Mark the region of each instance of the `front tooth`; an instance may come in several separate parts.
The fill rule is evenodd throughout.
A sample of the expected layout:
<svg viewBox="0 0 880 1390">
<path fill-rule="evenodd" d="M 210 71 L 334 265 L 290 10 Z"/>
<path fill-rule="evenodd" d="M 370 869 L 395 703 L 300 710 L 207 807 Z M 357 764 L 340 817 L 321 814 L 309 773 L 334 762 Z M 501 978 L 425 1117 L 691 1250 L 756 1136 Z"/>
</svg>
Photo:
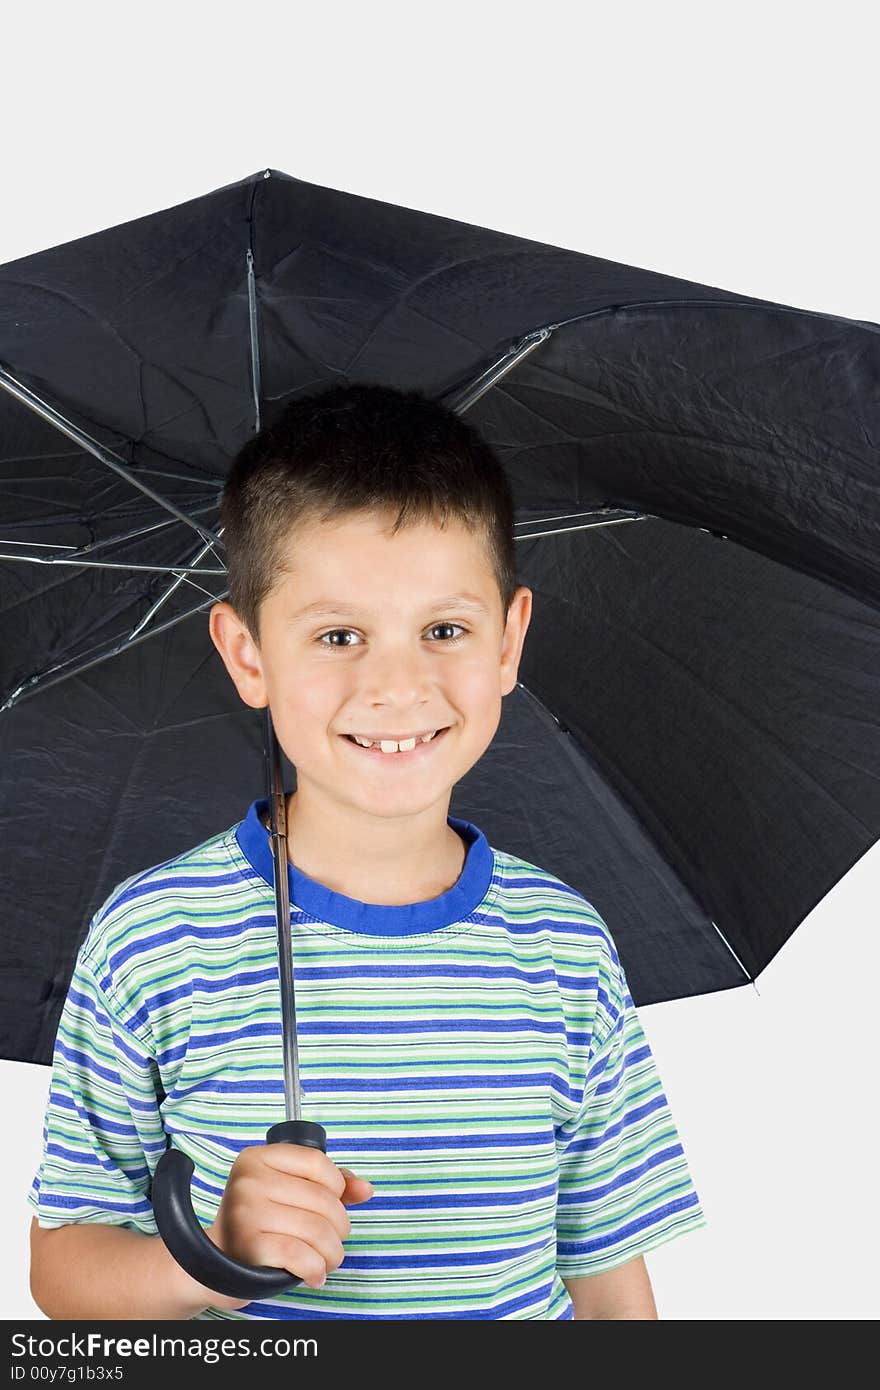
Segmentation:
<svg viewBox="0 0 880 1390">
<path fill-rule="evenodd" d="M 377 744 L 361 738 L 355 735 L 352 736 L 359 745 L 366 748 L 379 746 L 383 752 L 388 753 L 400 751 L 411 751 L 415 746 L 417 742 L 428 742 L 435 736 L 437 731 L 435 730 L 420 739 L 413 738 L 399 742 L 389 740 L 381 741 Z"/>
</svg>

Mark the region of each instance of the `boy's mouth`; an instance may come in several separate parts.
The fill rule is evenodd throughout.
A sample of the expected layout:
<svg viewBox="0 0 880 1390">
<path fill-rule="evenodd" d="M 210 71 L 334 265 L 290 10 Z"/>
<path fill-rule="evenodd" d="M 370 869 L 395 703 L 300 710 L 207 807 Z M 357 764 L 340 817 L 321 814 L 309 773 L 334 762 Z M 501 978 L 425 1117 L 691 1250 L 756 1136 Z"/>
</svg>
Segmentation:
<svg viewBox="0 0 880 1390">
<path fill-rule="evenodd" d="M 344 734 L 339 736 L 354 748 L 356 752 L 377 761 L 398 762 L 405 764 L 415 763 L 430 755 L 430 750 L 444 738 L 451 726 L 437 730 L 428 742 L 417 740 L 413 748 L 384 751 L 378 743 L 368 748 L 358 743 L 352 735 Z"/>
</svg>

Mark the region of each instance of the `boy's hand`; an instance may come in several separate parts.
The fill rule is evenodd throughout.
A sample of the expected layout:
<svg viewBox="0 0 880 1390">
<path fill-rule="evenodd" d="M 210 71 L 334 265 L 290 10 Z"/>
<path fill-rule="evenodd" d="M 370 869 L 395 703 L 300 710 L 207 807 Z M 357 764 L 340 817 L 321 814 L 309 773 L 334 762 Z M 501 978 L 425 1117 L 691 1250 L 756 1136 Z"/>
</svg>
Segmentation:
<svg viewBox="0 0 880 1390">
<path fill-rule="evenodd" d="M 344 1206 L 367 1201 L 373 1194 L 372 1183 L 335 1164 L 324 1152 L 303 1145 L 280 1142 L 246 1147 L 234 1160 L 215 1221 L 205 1230 L 210 1239 L 230 1257 L 250 1265 L 262 1265 L 287 1269 L 311 1287 L 322 1287 L 328 1273 L 341 1265 L 344 1255 L 343 1243 L 352 1227 Z M 251 1299 L 236 1299 L 212 1292 L 210 1305 L 226 1310 L 243 1308 Z"/>
</svg>

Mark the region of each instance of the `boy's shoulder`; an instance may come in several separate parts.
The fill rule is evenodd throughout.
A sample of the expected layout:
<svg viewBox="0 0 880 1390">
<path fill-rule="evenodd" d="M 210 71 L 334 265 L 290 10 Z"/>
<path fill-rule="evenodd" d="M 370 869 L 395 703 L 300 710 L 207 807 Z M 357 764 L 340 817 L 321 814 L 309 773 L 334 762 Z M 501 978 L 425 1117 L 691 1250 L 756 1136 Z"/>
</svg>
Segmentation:
<svg viewBox="0 0 880 1390">
<path fill-rule="evenodd" d="M 579 891 L 550 871 L 511 852 L 493 847 L 498 877 L 503 885 L 497 904 L 503 913 L 507 905 L 520 923 L 544 924 L 550 932 L 559 931 L 565 938 L 593 939 L 616 967 L 618 963 L 617 951 L 610 929 L 596 906 Z"/>
<path fill-rule="evenodd" d="M 583 919 L 602 920 L 597 908 L 578 890 L 549 870 L 510 851 L 492 847 L 497 867 L 506 886 L 524 897 L 532 896 L 537 900 L 547 900 L 565 911 L 570 911 Z"/>
<path fill-rule="evenodd" d="M 611 930 L 594 904 L 559 876 L 513 853 L 493 849 L 503 882 L 510 894 L 506 907 L 517 932 L 528 929 L 530 923 L 549 946 L 557 984 L 567 1016 L 574 1026 L 582 1025 L 590 1036 L 607 1036 L 630 1001 L 625 975 Z"/>
<path fill-rule="evenodd" d="M 236 855 L 235 832 L 240 821 L 193 846 L 129 876 L 115 885 L 91 919 L 80 947 L 80 953 L 94 965 L 107 969 L 114 961 L 119 962 L 148 946 L 166 950 L 182 921 L 192 925 L 205 915 L 207 893 L 234 890 L 243 880 L 240 854 Z"/>
</svg>

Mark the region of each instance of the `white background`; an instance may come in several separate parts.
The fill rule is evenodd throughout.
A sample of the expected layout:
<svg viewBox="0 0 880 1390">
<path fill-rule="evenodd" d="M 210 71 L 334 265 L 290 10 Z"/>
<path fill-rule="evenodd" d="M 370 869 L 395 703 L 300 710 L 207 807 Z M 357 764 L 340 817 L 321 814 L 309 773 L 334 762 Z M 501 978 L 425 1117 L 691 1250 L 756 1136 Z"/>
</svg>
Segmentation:
<svg viewBox="0 0 880 1390">
<path fill-rule="evenodd" d="M 301 179 L 798 307 L 880 322 L 877 227 L 877 55 L 866 4 L 624 4 L 528 3 L 332 4 L 318 17 L 293 4 L 88 4 L 32 4 L 4 14 L 1 262 L 170 206 L 271 166 Z M 872 986 L 878 977 L 877 906 L 880 852 L 876 845 L 815 909 L 754 986 L 640 1010 L 710 1224 L 647 1256 L 661 1318 L 671 1319 L 875 1319 L 880 1308 L 874 1264 L 878 1225 Z M 2 1061 L 0 1089 L 6 1119 L 0 1180 L 0 1307 L 5 1320 L 42 1316 L 28 1293 L 28 1189 L 39 1159 L 49 1068 Z"/>
</svg>

